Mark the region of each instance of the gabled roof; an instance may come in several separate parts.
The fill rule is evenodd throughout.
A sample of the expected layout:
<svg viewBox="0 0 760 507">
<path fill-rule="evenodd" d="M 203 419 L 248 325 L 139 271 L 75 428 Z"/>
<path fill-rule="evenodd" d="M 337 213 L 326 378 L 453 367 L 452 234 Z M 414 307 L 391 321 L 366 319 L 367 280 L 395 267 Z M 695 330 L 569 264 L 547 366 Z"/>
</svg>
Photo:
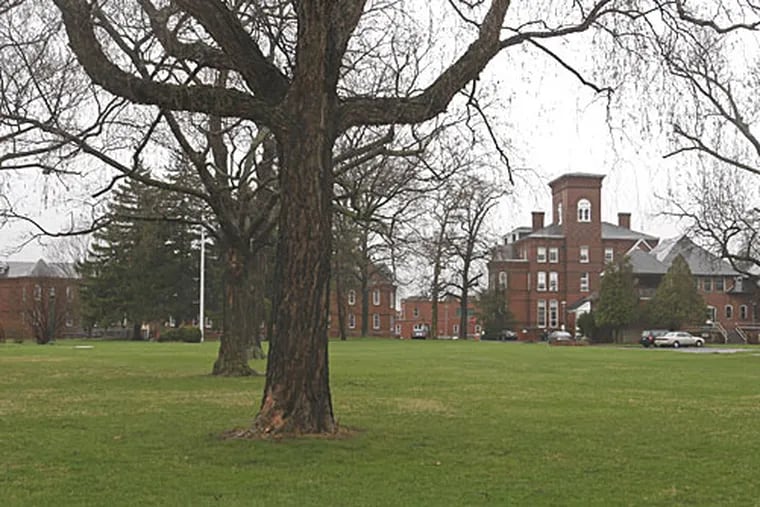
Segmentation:
<svg viewBox="0 0 760 507">
<path fill-rule="evenodd" d="M 655 241 L 659 238 L 643 233 L 639 232 L 623 227 L 606 222 L 602 222 L 602 239 L 617 240 L 615 239 L 626 240 L 646 240 Z"/>
<path fill-rule="evenodd" d="M 654 274 L 663 275 L 668 271 L 668 266 L 661 262 L 653 255 L 640 249 L 634 249 L 627 254 L 630 260 L 633 271 L 636 274 Z"/>
<path fill-rule="evenodd" d="M 47 263 L 42 258 L 35 262 L 13 261 L 9 261 L 0 263 L 0 278 L 80 278 L 73 263 Z M 7 267 L 7 271 L 3 268 Z"/>
<path fill-rule="evenodd" d="M 741 274 L 731 267 L 728 262 L 716 256 L 705 249 L 697 245 L 684 235 L 679 237 L 663 240 L 650 252 L 659 261 L 666 265 L 670 266 L 675 258 L 680 254 L 687 263 L 693 275 L 698 276 L 720 275 L 725 276 L 737 276 Z"/>
</svg>

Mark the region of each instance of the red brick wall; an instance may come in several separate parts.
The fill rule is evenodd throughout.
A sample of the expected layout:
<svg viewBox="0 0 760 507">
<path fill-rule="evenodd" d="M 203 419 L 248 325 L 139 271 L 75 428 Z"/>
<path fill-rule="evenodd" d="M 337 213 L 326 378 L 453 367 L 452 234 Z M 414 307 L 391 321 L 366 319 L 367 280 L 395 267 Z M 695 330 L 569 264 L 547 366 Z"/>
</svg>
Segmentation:
<svg viewBox="0 0 760 507">
<path fill-rule="evenodd" d="M 65 312 L 70 318 L 70 328 L 64 325 L 59 334 L 63 336 L 70 332 L 79 332 L 81 328 L 81 323 L 79 307 L 79 289 L 77 280 L 61 278 L 11 278 L 9 279 L 0 279 L 0 325 L 5 331 L 6 339 L 30 339 L 34 337 L 33 331 L 28 322 L 28 317 L 24 314 L 28 312 L 35 303 L 34 294 L 35 286 L 40 286 L 40 297 L 46 304 L 50 299 L 50 289 L 54 288 L 56 298 L 63 298 L 55 307 Z M 66 287 L 71 288 L 68 297 Z"/>
<path fill-rule="evenodd" d="M 415 324 L 425 324 L 430 326 L 432 322 L 432 300 L 417 298 L 409 298 L 401 301 L 401 310 L 397 322 L 397 329 L 401 338 L 410 338 Z M 438 303 L 438 315 L 437 324 L 439 336 L 451 337 L 458 335 L 458 329 L 460 321 L 459 302 L 456 298 L 448 298 Z M 476 303 L 470 299 L 467 336 L 473 337 L 480 332 L 480 324 L 476 315 Z"/>
</svg>

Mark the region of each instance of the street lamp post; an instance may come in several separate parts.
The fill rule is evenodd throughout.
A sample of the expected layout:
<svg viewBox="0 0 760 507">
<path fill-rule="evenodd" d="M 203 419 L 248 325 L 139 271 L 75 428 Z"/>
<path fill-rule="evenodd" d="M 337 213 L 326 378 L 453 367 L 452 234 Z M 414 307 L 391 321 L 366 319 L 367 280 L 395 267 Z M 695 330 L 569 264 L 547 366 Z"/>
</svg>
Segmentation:
<svg viewBox="0 0 760 507">
<path fill-rule="evenodd" d="M 204 343 L 205 333 L 205 313 L 204 315 L 205 307 L 205 227 L 201 226 L 201 239 L 200 260 L 199 293 L 200 291 L 199 304 L 199 316 L 200 338 L 201 343 Z"/>
</svg>

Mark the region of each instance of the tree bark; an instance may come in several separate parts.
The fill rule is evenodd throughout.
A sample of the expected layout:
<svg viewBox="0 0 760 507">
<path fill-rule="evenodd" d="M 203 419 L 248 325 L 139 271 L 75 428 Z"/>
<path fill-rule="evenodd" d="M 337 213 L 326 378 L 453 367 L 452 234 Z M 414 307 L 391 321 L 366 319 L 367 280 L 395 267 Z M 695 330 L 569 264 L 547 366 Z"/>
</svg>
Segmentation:
<svg viewBox="0 0 760 507">
<path fill-rule="evenodd" d="M 284 129 L 274 130 L 279 142 L 281 166 L 280 175 L 281 207 L 279 227 L 275 300 L 275 337 L 269 354 L 266 382 L 260 410 L 254 422 L 254 430 L 260 434 L 279 435 L 333 433 L 338 430 L 333 413 L 329 383 L 327 320 L 329 308 L 329 288 L 332 244 L 332 203 L 333 197 L 332 150 L 336 138 L 337 104 L 336 88 L 340 66 L 331 19 L 335 15 L 333 1 L 315 0 L 298 3 L 299 27 L 299 44 L 296 54 L 296 74 L 284 106 L 287 116 L 293 121 Z"/>
<path fill-rule="evenodd" d="M 250 349 L 249 323 L 251 310 L 248 306 L 250 299 L 247 295 L 246 278 L 246 265 L 247 255 L 235 246 L 226 246 L 225 251 L 225 263 L 224 290 L 225 296 L 223 316 L 223 330 L 220 340 L 220 345 L 217 358 L 212 369 L 212 375 L 234 377 L 256 375 L 257 373 L 248 364 Z"/>
</svg>

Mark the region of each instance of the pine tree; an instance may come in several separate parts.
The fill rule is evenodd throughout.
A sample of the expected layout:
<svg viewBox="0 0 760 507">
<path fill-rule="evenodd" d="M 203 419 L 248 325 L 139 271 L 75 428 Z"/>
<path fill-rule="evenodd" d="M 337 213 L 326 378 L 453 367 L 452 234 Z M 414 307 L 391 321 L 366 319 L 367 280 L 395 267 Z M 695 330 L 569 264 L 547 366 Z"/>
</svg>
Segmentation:
<svg viewBox="0 0 760 507">
<path fill-rule="evenodd" d="M 173 216 L 179 203 L 169 193 L 142 185 L 133 179 L 115 189 L 113 202 L 109 206 L 107 225 L 94 234 L 94 242 L 87 260 L 79 266 L 83 281 L 82 291 L 83 319 L 90 324 L 108 325 L 129 322 L 133 327 L 133 339 L 140 339 L 140 327 L 143 322 L 167 319 L 170 315 L 177 321 L 190 320 L 196 313 L 193 300 L 197 300 L 197 288 L 193 280 L 197 264 L 197 254 L 193 249 L 188 228 L 179 222 L 164 222 L 164 218 Z"/>
<path fill-rule="evenodd" d="M 688 265 L 680 254 L 675 259 L 660 283 L 653 298 L 650 302 L 649 309 L 651 317 L 657 325 L 671 329 L 678 329 L 687 324 L 702 324 L 707 315 L 707 308 L 702 297 L 697 290 L 696 284 Z"/>
<path fill-rule="evenodd" d="M 633 269 L 629 257 L 625 257 L 621 260 L 610 264 L 606 267 L 602 278 L 598 302 L 594 310 L 594 322 L 599 327 L 607 327 L 613 330 L 613 341 L 618 341 L 620 330 L 631 323 L 637 314 L 638 299 L 634 285 Z"/>
</svg>

